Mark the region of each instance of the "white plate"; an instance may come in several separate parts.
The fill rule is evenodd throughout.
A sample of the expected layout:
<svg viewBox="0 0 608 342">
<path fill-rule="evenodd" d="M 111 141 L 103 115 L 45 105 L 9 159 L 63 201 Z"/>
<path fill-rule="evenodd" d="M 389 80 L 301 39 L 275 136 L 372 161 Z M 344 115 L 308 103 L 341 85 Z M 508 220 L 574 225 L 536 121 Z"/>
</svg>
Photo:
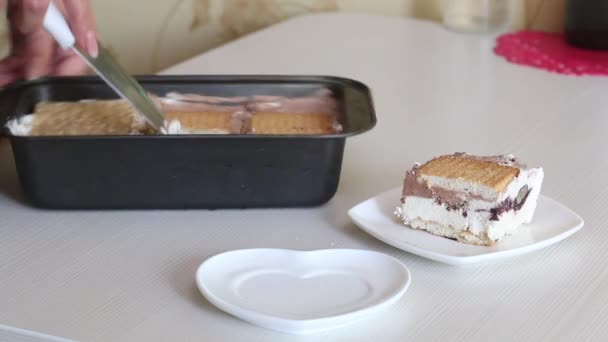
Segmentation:
<svg viewBox="0 0 608 342">
<path fill-rule="evenodd" d="M 34 331 L 24 329 L 0 324 L 0 341 L 4 341 L 37 342 L 78 342 L 74 340 L 69 340 L 61 337 L 53 336 Z"/>
<path fill-rule="evenodd" d="M 408 252 L 437 261 L 456 265 L 490 261 L 523 254 L 549 246 L 567 238 L 582 228 L 584 223 L 581 217 L 563 205 L 545 196 L 540 196 L 534 218 L 530 224 L 522 225 L 517 233 L 490 247 L 472 245 L 458 242 L 422 231 L 408 228 L 398 221 L 394 213 L 401 197 L 401 187 L 397 187 L 361 203 L 349 210 L 348 214 L 359 227 L 381 241 Z"/>
<path fill-rule="evenodd" d="M 321 250 L 308 252 L 276 249 L 249 249 L 222 253 L 207 260 L 197 269 L 196 279 L 198 287 L 207 300 L 222 310 L 246 321 L 266 328 L 288 333 L 303 334 L 319 332 L 349 324 L 388 306 L 402 297 L 412 280 L 408 268 L 397 260 L 387 255 L 370 251 L 342 249 Z"/>
</svg>

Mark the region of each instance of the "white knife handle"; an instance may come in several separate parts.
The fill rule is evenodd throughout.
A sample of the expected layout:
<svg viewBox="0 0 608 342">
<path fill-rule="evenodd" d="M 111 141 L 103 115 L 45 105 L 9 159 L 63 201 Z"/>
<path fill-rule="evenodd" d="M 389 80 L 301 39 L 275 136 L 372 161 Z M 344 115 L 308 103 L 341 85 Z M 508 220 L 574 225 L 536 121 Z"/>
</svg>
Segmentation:
<svg viewBox="0 0 608 342">
<path fill-rule="evenodd" d="M 49 32 L 63 49 L 67 49 L 73 47 L 75 44 L 75 39 L 74 35 L 71 30 L 63 15 L 55 5 L 52 0 L 45 15 L 43 24 L 45 29 Z"/>
</svg>

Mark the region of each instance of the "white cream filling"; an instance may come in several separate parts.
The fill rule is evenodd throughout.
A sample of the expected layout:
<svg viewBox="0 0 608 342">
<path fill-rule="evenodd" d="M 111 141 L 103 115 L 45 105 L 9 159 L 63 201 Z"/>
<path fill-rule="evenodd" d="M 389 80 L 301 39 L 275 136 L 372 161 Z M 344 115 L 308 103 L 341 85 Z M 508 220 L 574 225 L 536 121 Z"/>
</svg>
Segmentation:
<svg viewBox="0 0 608 342">
<path fill-rule="evenodd" d="M 32 129 L 32 125 L 35 117 L 34 114 L 29 114 L 20 117 L 14 118 L 10 120 L 6 123 L 6 126 L 12 135 L 17 136 L 25 136 L 29 135 Z"/>
<path fill-rule="evenodd" d="M 229 134 L 228 130 L 218 129 L 200 130 L 195 130 L 184 128 L 179 120 L 174 119 L 168 122 L 165 122 L 165 126 L 161 127 L 160 133 L 164 135 L 176 135 L 197 134 L 197 135 L 204 134 Z"/>
<path fill-rule="evenodd" d="M 498 202 L 502 202 L 508 198 L 516 198 L 521 188 L 527 185 L 531 189 L 537 189 L 539 192 L 544 178 L 544 170 L 541 168 L 535 168 L 531 169 L 524 169 L 520 170 L 519 176 L 509 183 L 506 188 L 503 192 L 498 198 Z"/>
<path fill-rule="evenodd" d="M 511 235 L 521 224 L 530 222 L 536 207 L 536 199 L 530 194 L 524 206 L 518 211 L 509 211 L 501 215 L 499 221 L 490 220 L 491 214 L 487 211 L 477 211 L 469 209 L 465 218 L 460 211 L 455 210 L 449 211 L 443 206 L 438 204 L 432 199 L 417 197 L 409 197 L 406 201 L 397 211 L 399 217 L 404 224 L 414 226 L 414 228 L 428 230 L 424 224 L 427 223 L 435 223 L 440 225 L 445 229 L 451 232 L 451 234 L 445 233 L 440 235 L 451 237 L 458 235 L 463 232 L 467 232 L 477 236 L 487 235 L 490 240 L 497 241 L 508 235 Z"/>
<path fill-rule="evenodd" d="M 174 135 L 181 134 L 182 130 L 181 122 L 175 119 L 168 122 L 165 121 L 164 126 L 160 128 L 160 132 L 161 134 L 170 135 Z"/>
</svg>

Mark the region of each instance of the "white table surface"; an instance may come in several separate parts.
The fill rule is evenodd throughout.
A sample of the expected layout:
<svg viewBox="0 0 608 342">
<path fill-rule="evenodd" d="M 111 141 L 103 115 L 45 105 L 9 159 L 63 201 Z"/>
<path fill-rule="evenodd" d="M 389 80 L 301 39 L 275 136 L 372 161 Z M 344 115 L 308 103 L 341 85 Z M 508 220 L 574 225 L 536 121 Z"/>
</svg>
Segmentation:
<svg viewBox="0 0 608 342">
<path fill-rule="evenodd" d="M 0 323 L 81 341 L 225 341 L 325 340 L 330 341 L 569 341 L 608 340 L 608 228 L 608 152 L 605 147 L 608 118 L 608 78 L 562 76 L 510 64 L 492 54 L 492 39 L 446 31 L 434 23 L 360 15 L 328 14 L 297 18 L 239 40 L 167 70 L 166 74 L 328 74 L 354 78 L 368 84 L 373 90 L 379 123 L 373 131 L 348 140 L 339 190 L 331 202 L 321 208 L 276 210 L 109 212 L 57 212 L 32 209 L 21 203 L 8 141 L 0 143 Z M 414 162 L 456 151 L 486 154 L 513 152 L 531 164 L 545 167 L 544 193 L 568 205 L 587 220 L 583 230 L 564 242 L 541 251 L 493 264 L 458 267 L 434 262 L 394 249 L 368 236 L 351 223 L 345 212 L 354 204 L 401 183 L 403 171 Z M 196 290 L 193 272 L 203 260 L 222 251 L 256 247 L 304 249 L 361 248 L 382 251 L 407 263 L 413 275 L 412 288 L 393 308 L 353 326 L 314 336 L 296 338 L 249 325 L 210 306 Z"/>
</svg>

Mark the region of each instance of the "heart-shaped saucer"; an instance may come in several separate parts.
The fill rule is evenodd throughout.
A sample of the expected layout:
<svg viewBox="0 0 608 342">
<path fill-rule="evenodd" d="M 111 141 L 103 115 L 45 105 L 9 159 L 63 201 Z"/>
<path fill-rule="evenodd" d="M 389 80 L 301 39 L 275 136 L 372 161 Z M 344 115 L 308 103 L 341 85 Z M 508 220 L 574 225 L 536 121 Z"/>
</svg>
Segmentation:
<svg viewBox="0 0 608 342">
<path fill-rule="evenodd" d="M 309 334 L 343 326 L 363 318 L 394 303 L 402 297 L 411 283 L 411 275 L 406 266 L 396 259 L 387 255 L 372 251 L 345 249 L 333 249 L 313 251 L 300 251 L 276 249 L 249 249 L 223 253 L 206 260 L 198 269 L 196 275 L 197 286 L 208 301 L 222 310 L 252 324 L 278 331 L 296 334 Z"/>
</svg>

